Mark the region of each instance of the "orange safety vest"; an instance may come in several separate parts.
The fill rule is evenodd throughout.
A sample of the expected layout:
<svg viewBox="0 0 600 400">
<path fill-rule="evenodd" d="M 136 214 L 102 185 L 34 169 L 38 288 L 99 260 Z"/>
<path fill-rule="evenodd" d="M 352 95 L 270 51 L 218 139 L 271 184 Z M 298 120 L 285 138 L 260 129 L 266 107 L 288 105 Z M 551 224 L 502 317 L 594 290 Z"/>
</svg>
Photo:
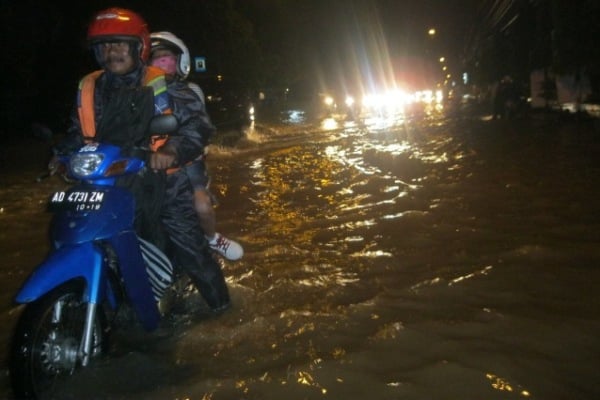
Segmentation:
<svg viewBox="0 0 600 400">
<path fill-rule="evenodd" d="M 96 79 L 105 71 L 97 70 L 87 75 L 80 80 L 78 90 L 78 114 L 85 143 L 92 141 L 96 134 L 96 127 L 94 107 L 94 92 Z M 164 72 L 159 68 L 151 66 L 146 66 L 143 81 L 144 85 L 152 87 L 155 99 L 159 96 L 165 94 L 167 90 L 167 85 Z M 150 146 L 152 151 L 156 151 L 168 138 L 164 136 L 152 136 Z M 169 114 L 173 111 L 169 108 L 162 110 L 162 114 Z"/>
</svg>

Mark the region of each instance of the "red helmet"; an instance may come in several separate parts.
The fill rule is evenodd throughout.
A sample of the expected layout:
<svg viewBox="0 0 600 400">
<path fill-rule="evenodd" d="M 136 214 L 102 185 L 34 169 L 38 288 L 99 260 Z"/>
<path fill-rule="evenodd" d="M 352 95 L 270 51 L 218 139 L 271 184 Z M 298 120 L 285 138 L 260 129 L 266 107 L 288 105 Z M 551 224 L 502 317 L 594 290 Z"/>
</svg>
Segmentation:
<svg viewBox="0 0 600 400">
<path fill-rule="evenodd" d="M 116 7 L 98 12 L 94 17 L 88 28 L 87 39 L 92 43 L 108 40 L 129 40 L 133 39 L 139 41 L 141 46 L 139 51 L 140 57 L 143 62 L 147 61 L 149 57 L 151 47 L 150 34 L 145 21 L 140 15 L 130 10 Z"/>
</svg>

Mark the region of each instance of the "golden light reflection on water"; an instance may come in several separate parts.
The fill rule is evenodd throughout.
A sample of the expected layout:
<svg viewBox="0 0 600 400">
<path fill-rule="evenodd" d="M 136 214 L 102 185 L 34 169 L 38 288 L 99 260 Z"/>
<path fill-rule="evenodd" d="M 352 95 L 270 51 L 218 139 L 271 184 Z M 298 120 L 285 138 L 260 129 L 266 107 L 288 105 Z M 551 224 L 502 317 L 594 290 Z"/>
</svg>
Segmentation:
<svg viewBox="0 0 600 400">
<path fill-rule="evenodd" d="M 386 144 L 372 145 L 375 150 L 385 153 L 388 153 L 392 155 L 399 155 L 408 152 L 414 147 L 406 141 L 402 141 L 402 142 Z"/>
<path fill-rule="evenodd" d="M 512 392 L 516 391 L 512 384 L 505 379 L 496 375 L 491 373 L 487 373 L 486 378 L 490 381 L 492 388 L 501 391 Z M 523 397 L 530 397 L 530 392 L 524 389 L 520 389 L 519 394 Z"/>
<path fill-rule="evenodd" d="M 340 128 L 340 126 L 338 122 L 333 118 L 325 118 L 321 123 L 321 128 L 324 130 L 334 130 Z"/>
<path fill-rule="evenodd" d="M 468 279 L 471 279 L 475 277 L 483 275 L 487 275 L 493 268 L 490 264 L 481 269 L 468 274 L 463 275 L 453 279 L 448 283 L 448 286 L 459 283 Z"/>
<path fill-rule="evenodd" d="M 429 157 L 433 155 L 420 153 L 418 143 L 397 136 L 392 140 L 373 138 L 368 131 L 362 132 L 359 127 L 352 131 L 342 129 L 339 122 L 332 118 L 323 120 L 321 128 L 328 131 L 326 145 L 294 144 L 271 152 L 264 158 L 255 159 L 250 166 L 253 196 L 249 199 L 254 205 L 249 217 L 261 222 L 269 241 L 265 254 L 272 256 L 286 253 L 274 250 L 286 248 L 285 244 L 279 245 L 272 240 L 278 237 L 300 249 L 319 243 L 323 251 L 320 257 L 327 257 L 346 252 L 348 260 L 361 263 L 394 258 L 394 252 L 387 242 L 382 248 L 370 239 L 363 236 L 362 232 L 372 232 L 380 224 L 411 215 L 413 211 L 396 207 L 400 200 L 410 198 L 411 191 L 419 190 L 422 185 L 414 183 L 422 177 L 409 175 L 405 179 L 389 168 L 398 168 L 402 174 L 405 163 L 409 168 L 419 164 L 421 157 Z M 331 262 L 316 264 L 317 271 L 304 271 L 293 279 L 296 285 L 316 288 L 341 287 L 359 283 L 361 278 L 348 268 L 339 268 Z M 371 210 L 388 210 L 393 212 L 372 214 Z M 261 235 L 256 232 L 252 238 L 260 243 Z M 338 134 L 328 135 L 337 128 Z"/>
<path fill-rule="evenodd" d="M 369 233 L 366 238 L 363 232 L 373 232 L 381 224 L 389 225 L 392 220 L 414 215 L 414 210 L 406 209 L 400 202 L 410 203 L 411 192 L 418 190 L 423 186 L 414 183 L 425 178 L 412 172 L 404 174 L 407 168 L 419 174 L 421 158 L 433 159 L 433 152 L 425 154 L 419 151 L 419 143 L 397 136 L 390 140 L 379 138 L 380 133 L 362 132 L 358 126 L 354 131 L 343 130 L 335 119 L 322 120 L 322 128 L 328 128 L 327 135 L 310 137 L 318 141 L 322 137 L 328 144 L 293 143 L 270 152 L 265 157 L 253 160 L 250 166 L 253 210 L 249 214 L 249 219 L 259 221 L 269 239 L 265 254 L 275 257 L 287 253 L 277 250 L 289 247 L 312 249 L 317 242 L 322 250 L 314 256 L 332 257 L 345 252 L 353 264 L 393 258 L 394 252 L 389 241 L 373 241 Z M 346 268 L 339 269 L 333 262 L 316 263 L 316 271 L 303 270 L 294 277 L 294 284 L 305 287 L 342 287 L 360 282 L 360 277 Z M 261 244 L 261 232 L 255 232 L 252 238 Z M 279 245 L 276 238 L 286 242 Z M 330 131 L 339 128 L 337 135 Z"/>
<path fill-rule="evenodd" d="M 307 152 L 301 147 L 293 146 L 273 153 L 273 159 L 267 162 L 261 159 L 254 161 L 251 166 L 252 174 L 251 181 L 254 187 L 264 187 L 265 191 L 258 191 L 253 199 L 258 213 L 267 217 L 270 231 L 280 234 L 301 234 L 297 229 L 314 218 L 334 218 L 340 203 L 351 203 L 347 207 L 358 206 L 362 199 L 360 196 L 354 196 L 345 183 L 359 173 L 347 169 L 347 165 L 334 158 L 319 154 L 314 154 Z M 304 240 L 309 240 L 308 235 Z M 310 231 L 304 231 L 305 235 Z"/>
<path fill-rule="evenodd" d="M 294 146 L 279 151 L 273 154 L 274 159 L 269 161 L 270 168 L 264 168 L 264 160 L 256 160 L 251 167 L 253 172 L 252 183 L 255 187 L 265 187 L 264 191 L 258 191 L 256 197 L 251 199 L 255 204 L 257 211 L 267 216 L 270 231 L 279 234 L 290 234 L 294 231 L 299 234 L 296 230 L 310 219 L 307 215 L 311 209 L 320 214 L 318 207 L 335 203 L 335 199 L 326 195 L 311 198 L 303 197 L 302 193 L 312 191 L 316 188 L 326 188 L 336 182 L 336 175 L 341 166 L 323 157 L 305 152 L 299 147 Z M 310 240 L 308 236 L 302 240 Z M 304 231 L 307 235 L 309 231 Z"/>
<path fill-rule="evenodd" d="M 288 369 L 288 378 L 280 380 L 280 384 L 283 386 L 288 384 L 290 382 L 294 381 L 301 385 L 311 386 L 317 388 L 323 395 L 327 393 L 327 389 L 323 387 L 318 383 L 314 379 L 311 373 L 304 371 L 298 371 L 294 373 Z"/>
<path fill-rule="evenodd" d="M 444 163 L 448 162 L 448 154 L 444 152 L 444 153 L 440 154 L 430 153 L 424 153 L 418 152 L 418 158 L 423 161 L 433 163 Z"/>
<path fill-rule="evenodd" d="M 402 322 L 392 322 L 383 326 L 377 331 L 375 335 L 372 336 L 368 339 L 371 341 L 378 341 L 383 340 L 396 339 L 399 333 L 405 329 Z"/>
<path fill-rule="evenodd" d="M 389 258 L 393 257 L 393 253 L 387 252 L 381 250 L 377 250 L 375 251 L 364 251 L 356 253 L 351 254 L 350 257 L 357 258 L 377 258 L 384 257 Z"/>
<path fill-rule="evenodd" d="M 394 214 L 390 214 L 382 216 L 382 219 L 394 219 L 401 218 L 407 216 L 424 216 L 428 214 L 428 212 L 415 210 L 406 210 L 408 211 L 401 212 Z"/>
</svg>

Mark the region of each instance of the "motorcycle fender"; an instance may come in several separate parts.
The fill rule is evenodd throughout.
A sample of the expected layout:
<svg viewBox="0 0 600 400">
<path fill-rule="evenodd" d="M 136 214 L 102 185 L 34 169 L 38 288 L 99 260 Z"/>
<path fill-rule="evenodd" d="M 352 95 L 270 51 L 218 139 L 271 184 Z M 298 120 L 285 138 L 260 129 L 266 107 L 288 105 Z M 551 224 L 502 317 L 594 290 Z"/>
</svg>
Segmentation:
<svg viewBox="0 0 600 400">
<path fill-rule="evenodd" d="M 34 270 L 25 282 L 17 294 L 15 300 L 18 303 L 28 303 L 36 300 L 46 293 L 60 285 L 70 280 L 77 278 L 82 278 L 87 282 L 85 295 L 88 300 L 93 302 L 97 301 L 98 293 L 99 289 L 97 284 L 92 294 L 89 290 L 95 286 L 90 282 L 97 282 L 102 268 L 102 257 L 99 251 L 95 248 L 93 244 L 88 242 L 79 245 L 63 247 L 54 251 L 39 265 Z"/>
<path fill-rule="evenodd" d="M 114 249 L 119 259 L 120 270 L 124 285 L 131 304 L 136 314 L 142 325 L 146 330 L 151 331 L 158 327 L 158 324 L 161 317 L 160 312 L 151 287 L 150 281 L 142 255 L 139 242 L 135 231 L 126 231 L 119 235 L 108 240 Z"/>
</svg>

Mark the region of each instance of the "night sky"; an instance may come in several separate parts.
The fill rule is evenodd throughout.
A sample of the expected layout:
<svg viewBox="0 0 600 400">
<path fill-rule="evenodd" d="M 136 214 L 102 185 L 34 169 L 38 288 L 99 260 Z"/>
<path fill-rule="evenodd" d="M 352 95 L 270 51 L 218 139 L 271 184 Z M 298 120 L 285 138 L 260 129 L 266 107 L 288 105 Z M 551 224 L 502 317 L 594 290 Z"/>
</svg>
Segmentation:
<svg viewBox="0 0 600 400">
<path fill-rule="evenodd" d="M 169 30 L 181 37 L 189 46 L 192 56 L 207 56 L 208 74 L 225 74 L 237 82 L 255 86 L 302 85 L 307 81 L 326 82 L 342 77 L 350 77 L 367 64 L 371 70 L 382 69 L 387 60 L 405 57 L 436 57 L 439 52 L 457 63 L 464 44 L 464 38 L 477 11 L 476 0 L 257 0 L 175 0 L 167 1 L 141 0 L 119 1 L 87 0 L 82 2 L 25 0 L 1 0 L 0 21 L 2 31 L 4 78 L 2 101 L 2 126 L 27 126 L 32 120 L 44 121 L 59 130 L 72 104 L 78 78 L 96 68 L 85 42 L 86 25 L 96 11 L 113 6 L 129 8 L 141 14 L 148 21 L 151 31 Z M 426 34 L 429 27 L 436 27 L 437 34 L 434 40 Z M 205 77 L 194 73 L 191 78 L 201 81 Z M 1 133 L 9 133 L 5 127 Z"/>
</svg>

